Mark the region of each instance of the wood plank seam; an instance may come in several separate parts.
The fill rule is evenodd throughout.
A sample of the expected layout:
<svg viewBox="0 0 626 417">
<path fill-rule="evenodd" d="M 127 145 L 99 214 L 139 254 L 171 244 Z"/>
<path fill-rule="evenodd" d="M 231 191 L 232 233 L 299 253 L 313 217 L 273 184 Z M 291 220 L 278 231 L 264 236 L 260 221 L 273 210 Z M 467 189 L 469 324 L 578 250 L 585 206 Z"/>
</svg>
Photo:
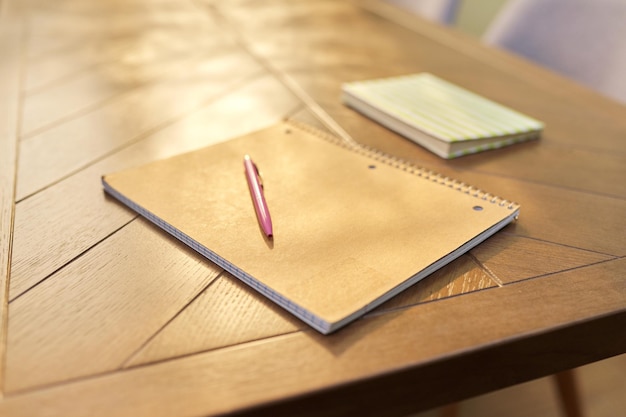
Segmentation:
<svg viewBox="0 0 626 417">
<path fill-rule="evenodd" d="M 145 131 L 121 145 L 110 150 L 84 164 L 41 188 L 35 191 L 21 197 L 16 203 L 20 203 L 42 191 L 55 185 L 78 173 L 92 165 L 113 155 L 141 141 L 179 121 L 201 110 L 222 98 L 261 77 L 266 73 L 263 71 L 258 71 L 244 77 L 226 89 L 199 104 L 197 107 L 183 114 L 180 114 L 165 121 Z"/>
<path fill-rule="evenodd" d="M 23 101 L 20 92 L 24 79 L 24 67 L 23 55 L 25 40 L 24 21 L 23 17 L 14 11 L 7 0 L 0 3 L 0 54 L 1 58 L 0 69 L 0 121 L 0 263 L 0 400 L 4 397 L 5 387 L 6 359 L 9 303 L 9 289 L 11 272 L 12 244 L 14 225 L 17 170 L 17 164 L 19 153 L 20 111 L 23 107 Z"/>
<path fill-rule="evenodd" d="M 306 105 L 304 103 L 300 103 L 300 104 L 287 113 L 284 117 L 284 120 L 294 120 L 296 123 L 297 121 L 296 117 L 300 112 L 305 111 L 308 109 Z"/>
<path fill-rule="evenodd" d="M 166 72 L 157 77 L 152 81 L 137 83 L 139 84 L 127 88 L 122 91 L 115 93 L 108 97 L 95 102 L 80 109 L 69 113 L 53 121 L 38 127 L 21 135 L 20 139 L 25 140 L 38 135 L 50 129 L 91 113 L 109 103 L 114 102 L 121 97 L 132 92 L 163 83 L 170 79 L 171 73 L 178 73 L 183 74 L 186 70 L 177 71 L 172 69 L 170 73 Z M 188 60 L 192 61 L 199 58 L 204 54 L 198 53 Z"/>
<path fill-rule="evenodd" d="M 73 79 L 96 68 L 117 63 L 123 62 L 123 57 L 106 61 L 104 60 L 97 61 L 74 70 L 74 71 L 63 75 L 55 79 L 34 87 L 24 89 L 23 93 L 28 97 L 41 93 L 48 89 L 55 87 Z M 202 53 L 192 54 L 180 51 L 176 51 L 161 56 L 155 61 L 160 62 L 176 58 L 185 58 L 186 55 L 190 60 L 202 56 Z M 127 35 L 119 35 L 115 36 L 111 36 L 108 40 L 114 40 L 127 37 Z M 28 65 L 37 65 L 37 59 L 28 59 Z M 82 41 L 68 49 L 74 49 L 75 46 L 84 47 L 84 41 Z M 140 83 L 135 87 L 140 87 L 144 85 L 144 83 Z"/>
<path fill-rule="evenodd" d="M 517 233 L 505 231 L 501 231 L 500 234 L 507 234 L 511 236 L 515 236 L 536 241 L 566 248 L 574 249 L 591 253 L 612 257 L 614 259 L 618 259 L 622 256 L 618 256 L 608 253 L 579 247 L 558 242 L 551 241 L 532 236 L 522 235 Z"/>
<path fill-rule="evenodd" d="M 216 348 L 204 349 L 188 353 L 155 360 L 144 363 L 124 367 L 119 370 L 115 370 L 100 374 L 87 376 L 83 378 L 75 379 L 66 381 L 62 381 L 57 385 L 61 385 L 64 383 L 72 383 L 79 380 L 102 376 L 119 372 L 129 371 L 145 367 L 149 367 L 158 364 L 166 363 L 174 361 L 181 360 L 195 356 L 228 349 L 237 348 L 242 348 L 250 344 L 277 339 L 278 338 L 303 332 L 314 331 L 313 329 L 298 329 L 296 330 L 275 334 L 270 336 L 253 339 L 251 339 L 245 342 L 239 342 L 232 344 L 224 345 Z M 12 397 L 13 393 L 10 394 Z M 35 392 L 38 387 L 36 387 Z"/>
<path fill-rule="evenodd" d="M 71 264 L 78 259 L 86 255 L 100 244 L 126 227 L 139 218 L 139 215 L 134 215 L 134 217 L 130 220 L 114 230 L 99 240 L 94 244 L 59 267 L 46 276 L 36 283 L 27 289 L 9 299 L 9 303 L 11 303 L 23 296 L 47 280 L 51 278 L 61 270 Z"/>
<path fill-rule="evenodd" d="M 505 285 L 504 284 L 500 278 L 486 265 L 477 258 L 469 251 L 467 254 L 490 278 L 498 287 L 502 287 Z"/>
<path fill-rule="evenodd" d="M 121 60 L 111 60 L 113 61 L 102 62 L 98 62 L 88 65 L 68 74 L 65 74 L 53 80 L 37 86 L 29 88 L 25 88 L 22 92 L 28 98 L 43 93 L 47 90 L 61 86 L 69 81 L 71 81 L 75 78 L 87 73 L 102 66 L 110 65 Z M 141 88 L 152 82 L 157 82 L 155 81 L 146 81 L 129 88 L 133 89 L 136 88 Z M 117 94 L 124 94 L 129 90 L 125 90 Z M 163 59 L 169 58 L 167 55 Z M 25 136 L 30 137 L 30 133 Z"/>
<path fill-rule="evenodd" d="M 120 364 L 119 369 L 124 369 L 129 368 L 128 363 L 137 355 L 160 333 L 164 330 L 184 311 L 196 300 L 224 275 L 225 271 L 223 270 L 200 291 L 196 294 L 175 314 L 168 320 L 156 331 L 148 338 L 133 352 Z"/>
<path fill-rule="evenodd" d="M 567 268 L 561 270 L 538 275 L 532 277 L 524 278 L 508 283 L 504 284 L 504 286 L 509 286 L 524 282 L 529 281 L 540 279 L 551 276 L 574 271 L 588 268 L 597 266 L 601 264 L 604 264 L 618 261 L 626 257 L 616 257 L 611 259 L 602 260 L 584 265 Z"/>
<path fill-rule="evenodd" d="M 219 23 L 225 31 L 230 32 L 239 46 L 245 50 L 250 56 L 284 85 L 293 94 L 304 103 L 311 112 L 331 131 L 348 143 L 357 143 L 315 100 L 301 88 L 299 84 L 285 73 L 274 67 L 267 59 L 260 55 L 255 53 L 245 41 L 241 33 L 235 29 L 235 25 L 226 18 L 218 9 L 214 4 L 200 5 L 198 0 L 192 2 L 201 10 L 213 16 L 215 21 Z"/>
<path fill-rule="evenodd" d="M 84 382 L 96 380 L 118 374 L 135 371 L 142 368 L 148 368 L 155 365 L 188 359 L 194 356 L 203 355 L 213 351 L 226 351 L 230 349 L 236 349 L 245 348 L 253 344 L 276 340 L 283 337 L 299 333 L 308 332 L 314 332 L 314 329 L 299 329 L 292 331 L 273 335 L 268 337 L 264 337 L 247 341 L 243 343 L 237 343 L 230 345 L 220 346 L 219 348 L 207 349 L 178 356 L 158 360 L 137 365 L 100 372 L 64 380 L 52 382 L 13 391 L 5 394 L 4 398 L 11 398 L 26 396 L 56 388 L 70 385 L 78 385 Z M 0 398 L 1 403 L 2 397 Z"/>
</svg>

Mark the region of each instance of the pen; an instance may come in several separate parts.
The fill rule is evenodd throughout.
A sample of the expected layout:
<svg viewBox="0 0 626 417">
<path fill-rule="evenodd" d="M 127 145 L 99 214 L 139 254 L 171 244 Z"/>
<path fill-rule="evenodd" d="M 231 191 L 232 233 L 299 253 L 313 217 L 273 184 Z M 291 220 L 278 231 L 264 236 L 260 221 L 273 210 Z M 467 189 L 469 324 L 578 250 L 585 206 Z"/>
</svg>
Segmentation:
<svg viewBox="0 0 626 417">
<path fill-rule="evenodd" d="M 273 236 L 272 223 L 269 211 L 263 192 L 263 184 L 257 168 L 249 155 L 244 155 L 244 165 L 248 186 L 253 202 L 258 221 L 264 233 L 269 237 Z"/>
</svg>

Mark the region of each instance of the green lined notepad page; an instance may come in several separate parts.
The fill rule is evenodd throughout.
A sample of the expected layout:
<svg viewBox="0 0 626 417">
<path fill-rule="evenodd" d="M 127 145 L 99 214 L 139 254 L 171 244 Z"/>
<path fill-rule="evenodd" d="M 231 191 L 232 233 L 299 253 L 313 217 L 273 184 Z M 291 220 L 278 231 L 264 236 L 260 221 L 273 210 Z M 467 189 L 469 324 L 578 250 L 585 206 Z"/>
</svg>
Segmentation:
<svg viewBox="0 0 626 417">
<path fill-rule="evenodd" d="M 427 73 L 348 83 L 343 86 L 344 102 L 390 128 L 427 147 L 423 142 L 427 139 L 424 135 L 449 144 L 464 142 L 461 146 L 439 145 L 438 151 L 432 150 L 444 157 L 451 157 L 506 145 L 535 137 L 543 128 L 543 124 L 539 121 Z M 420 132 L 412 132 L 413 128 Z"/>
</svg>

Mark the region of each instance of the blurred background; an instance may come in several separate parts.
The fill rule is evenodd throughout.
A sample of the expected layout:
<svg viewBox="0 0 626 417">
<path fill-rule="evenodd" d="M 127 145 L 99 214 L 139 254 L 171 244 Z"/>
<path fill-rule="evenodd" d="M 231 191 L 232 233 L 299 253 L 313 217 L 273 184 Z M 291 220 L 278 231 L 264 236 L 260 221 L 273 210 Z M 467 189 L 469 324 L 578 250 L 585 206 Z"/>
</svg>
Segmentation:
<svg viewBox="0 0 626 417">
<path fill-rule="evenodd" d="M 481 37 L 484 33 L 501 8 L 506 2 L 506 0 L 464 0 L 459 3 L 458 9 L 454 25 L 463 32 L 471 34 L 477 37 Z"/>
<path fill-rule="evenodd" d="M 626 104 L 626 50 L 623 43 L 626 38 L 626 0 L 390 0 L 386 0 L 402 9 L 440 23 L 452 26 L 489 44 L 512 52 L 575 81 L 615 101 Z"/>
</svg>

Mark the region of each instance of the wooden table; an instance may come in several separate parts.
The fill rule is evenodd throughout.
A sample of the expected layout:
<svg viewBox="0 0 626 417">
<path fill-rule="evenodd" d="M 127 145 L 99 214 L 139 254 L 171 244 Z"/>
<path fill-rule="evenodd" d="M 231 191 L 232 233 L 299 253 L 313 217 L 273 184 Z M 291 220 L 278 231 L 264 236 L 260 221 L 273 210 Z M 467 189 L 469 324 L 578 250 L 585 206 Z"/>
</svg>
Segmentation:
<svg viewBox="0 0 626 417">
<path fill-rule="evenodd" d="M 4 0 L 0 28 L 0 222 L 2 389 L 0 415 L 189 416 L 270 411 L 275 415 L 400 415 L 433 407 L 626 352 L 626 108 L 558 76 L 505 53 L 486 48 L 473 39 L 371 2 L 155 0 L 84 1 Z M 100 175 L 193 149 L 276 123 L 283 118 L 295 119 L 356 140 L 522 203 L 520 220 L 448 266 L 336 334 L 324 337 L 246 288 L 223 271 L 102 194 Z M 430 72 L 547 122 L 542 140 L 446 162 L 341 105 L 339 96 L 341 82 L 424 71 Z"/>
</svg>

